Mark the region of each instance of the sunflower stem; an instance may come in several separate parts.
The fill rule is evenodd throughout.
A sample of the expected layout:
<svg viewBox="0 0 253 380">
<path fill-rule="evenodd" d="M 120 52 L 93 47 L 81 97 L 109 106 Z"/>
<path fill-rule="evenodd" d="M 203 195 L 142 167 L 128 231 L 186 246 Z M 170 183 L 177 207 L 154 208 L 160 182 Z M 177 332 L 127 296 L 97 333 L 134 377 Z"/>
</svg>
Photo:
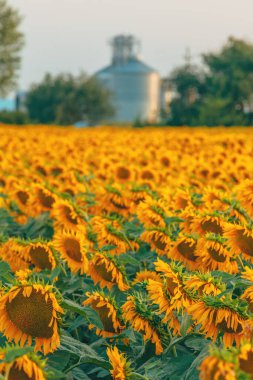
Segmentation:
<svg viewBox="0 0 253 380">
<path fill-rule="evenodd" d="M 238 263 L 242 270 L 245 270 L 245 267 L 242 260 L 241 256 L 238 255 L 236 259 L 237 263 Z"/>
<path fill-rule="evenodd" d="M 124 239 L 129 246 L 132 252 L 134 252 L 134 251 L 133 247 L 131 243 L 125 234 L 123 232 L 122 236 L 123 234 Z"/>
<path fill-rule="evenodd" d="M 173 345 L 172 348 L 172 352 L 174 357 L 176 358 L 177 357 L 177 353 L 175 345 Z M 168 330 L 169 338 L 170 336 L 170 340 L 171 342 L 173 338 L 171 332 L 169 328 L 166 330 Z"/>
</svg>

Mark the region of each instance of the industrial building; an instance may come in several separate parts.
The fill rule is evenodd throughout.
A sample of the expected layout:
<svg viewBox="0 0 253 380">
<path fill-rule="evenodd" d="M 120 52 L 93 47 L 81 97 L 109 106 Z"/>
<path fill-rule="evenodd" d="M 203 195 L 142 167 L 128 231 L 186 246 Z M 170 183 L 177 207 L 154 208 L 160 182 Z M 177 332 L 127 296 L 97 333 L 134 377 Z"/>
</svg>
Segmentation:
<svg viewBox="0 0 253 380">
<path fill-rule="evenodd" d="M 115 114 L 111 122 L 131 123 L 137 120 L 150 123 L 158 122 L 160 109 L 160 77 L 158 72 L 140 60 L 139 56 L 140 52 L 140 43 L 136 38 L 130 35 L 120 35 L 113 38 L 110 42 L 112 49 L 112 60 L 110 65 L 97 72 L 95 75 L 111 93 L 113 103 L 115 110 Z"/>
</svg>

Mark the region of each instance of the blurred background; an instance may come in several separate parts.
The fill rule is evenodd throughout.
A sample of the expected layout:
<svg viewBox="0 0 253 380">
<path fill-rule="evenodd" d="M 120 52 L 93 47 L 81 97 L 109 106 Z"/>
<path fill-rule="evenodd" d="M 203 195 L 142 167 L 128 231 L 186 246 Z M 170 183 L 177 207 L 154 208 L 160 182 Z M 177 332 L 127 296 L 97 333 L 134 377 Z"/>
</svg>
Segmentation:
<svg viewBox="0 0 253 380">
<path fill-rule="evenodd" d="M 36 123 L 84 126 L 104 124 L 132 124 L 137 127 L 148 125 L 187 125 L 191 126 L 204 125 L 253 125 L 253 34 L 252 23 L 253 3 L 249 0 L 234 1 L 168 0 L 147 1 L 99 0 L 0 0 L 0 122 L 17 124 Z"/>
</svg>

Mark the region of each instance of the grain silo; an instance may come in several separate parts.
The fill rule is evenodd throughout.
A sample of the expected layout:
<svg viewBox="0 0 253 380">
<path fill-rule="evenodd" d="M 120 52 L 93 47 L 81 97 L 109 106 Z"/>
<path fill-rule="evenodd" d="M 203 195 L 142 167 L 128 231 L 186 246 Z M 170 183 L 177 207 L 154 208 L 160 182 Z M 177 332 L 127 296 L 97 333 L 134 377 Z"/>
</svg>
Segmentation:
<svg viewBox="0 0 253 380">
<path fill-rule="evenodd" d="M 136 120 L 145 121 L 152 123 L 157 122 L 159 116 L 160 78 L 158 72 L 147 65 L 139 59 L 140 43 L 132 36 L 120 35 L 115 37 L 111 40 L 112 52 L 112 61 L 110 65 L 97 72 L 96 77 L 111 91 L 114 106 L 116 112 L 112 121 L 128 123 Z"/>
</svg>

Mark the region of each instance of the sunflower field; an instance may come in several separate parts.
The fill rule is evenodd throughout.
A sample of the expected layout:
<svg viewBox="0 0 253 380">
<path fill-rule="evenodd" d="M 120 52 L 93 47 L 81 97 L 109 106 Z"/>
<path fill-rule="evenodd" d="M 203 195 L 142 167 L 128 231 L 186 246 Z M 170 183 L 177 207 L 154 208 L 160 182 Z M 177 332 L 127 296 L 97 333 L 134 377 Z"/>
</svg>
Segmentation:
<svg viewBox="0 0 253 380">
<path fill-rule="evenodd" d="M 15 127 L 0 126 L 0 379 L 17 380 L 111 380 L 249 380 L 253 378 L 253 130 L 249 128 L 152 128 L 138 129 L 105 127 L 81 129 L 39 126 Z"/>
</svg>

